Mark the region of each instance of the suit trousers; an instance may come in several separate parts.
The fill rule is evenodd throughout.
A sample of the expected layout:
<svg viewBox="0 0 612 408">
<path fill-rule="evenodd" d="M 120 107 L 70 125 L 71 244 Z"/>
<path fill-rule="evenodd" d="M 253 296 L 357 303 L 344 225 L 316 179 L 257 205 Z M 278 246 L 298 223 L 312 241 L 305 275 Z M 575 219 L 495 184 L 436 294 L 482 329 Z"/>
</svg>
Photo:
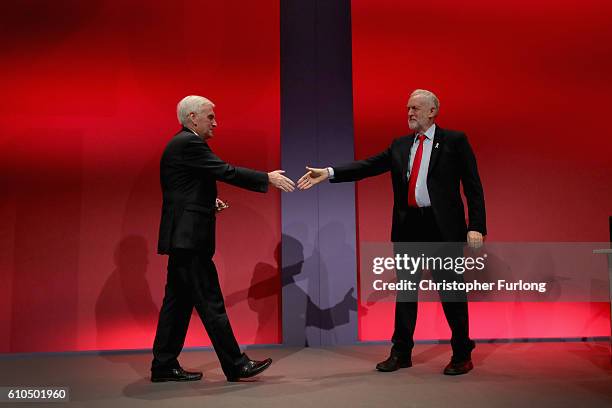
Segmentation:
<svg viewBox="0 0 612 408">
<path fill-rule="evenodd" d="M 469 326 L 467 297 L 462 293 L 454 293 L 447 297 L 440 293 L 444 313 L 452 334 L 451 343 L 454 358 L 462 360 L 468 358 L 475 345 L 469 337 Z M 403 298 L 399 292 L 396 302 L 394 332 L 392 338 L 392 353 L 401 356 L 410 356 L 414 345 L 413 338 L 416 324 L 418 307 L 417 298 L 417 291 L 408 298 Z M 402 229 L 402 242 L 444 242 L 443 238 L 430 207 L 417 209 L 410 209 L 409 225 Z M 441 281 L 440 275 L 433 272 L 432 274 L 435 281 Z M 414 275 L 413 279 L 420 280 L 421 272 Z M 447 301 L 452 297 L 453 301 Z"/>
<path fill-rule="evenodd" d="M 173 249 L 169 255 L 167 281 L 153 348 L 152 370 L 178 369 L 179 365 L 177 358 L 183 347 L 192 311 L 194 307 L 203 323 L 226 376 L 233 376 L 236 369 L 247 361 L 247 357 L 240 351 L 227 315 L 216 269 L 210 251 L 198 251 L 182 249 Z"/>
</svg>

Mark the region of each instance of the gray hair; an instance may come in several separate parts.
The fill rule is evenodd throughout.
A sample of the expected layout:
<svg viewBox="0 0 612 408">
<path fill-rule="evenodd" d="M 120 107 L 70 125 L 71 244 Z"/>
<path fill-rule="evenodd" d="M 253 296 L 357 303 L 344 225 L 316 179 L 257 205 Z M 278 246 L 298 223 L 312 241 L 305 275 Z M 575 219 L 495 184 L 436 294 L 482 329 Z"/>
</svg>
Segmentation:
<svg viewBox="0 0 612 408">
<path fill-rule="evenodd" d="M 436 111 L 436 116 L 439 111 L 440 102 L 436 95 L 432 92 L 427 90 L 421 89 L 415 89 L 410 96 L 410 97 L 415 96 L 423 96 L 428 98 L 433 105 Z"/>
<path fill-rule="evenodd" d="M 214 107 L 214 103 L 207 99 L 201 96 L 193 95 L 189 95 L 182 99 L 177 105 L 177 116 L 178 120 L 181 125 L 186 126 L 190 123 L 188 121 L 190 113 L 197 113 L 201 112 L 204 106 L 207 105 Z"/>
</svg>

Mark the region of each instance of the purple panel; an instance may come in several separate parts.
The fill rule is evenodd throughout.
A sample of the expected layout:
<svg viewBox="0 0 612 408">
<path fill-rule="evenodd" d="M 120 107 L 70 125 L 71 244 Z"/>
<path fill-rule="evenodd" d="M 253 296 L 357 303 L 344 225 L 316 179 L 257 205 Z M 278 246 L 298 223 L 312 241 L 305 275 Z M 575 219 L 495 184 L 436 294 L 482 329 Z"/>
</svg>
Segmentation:
<svg viewBox="0 0 612 408">
<path fill-rule="evenodd" d="M 281 127 L 282 165 L 288 176 L 296 180 L 305 172 L 304 166 L 326 166 L 354 160 L 352 108 L 351 48 L 350 29 L 350 1 L 327 2 L 312 0 L 281 0 Z M 355 343 L 357 339 L 355 193 L 353 184 L 331 185 L 327 183 L 307 191 L 300 191 L 282 196 L 283 344 L 311 346 Z"/>
</svg>

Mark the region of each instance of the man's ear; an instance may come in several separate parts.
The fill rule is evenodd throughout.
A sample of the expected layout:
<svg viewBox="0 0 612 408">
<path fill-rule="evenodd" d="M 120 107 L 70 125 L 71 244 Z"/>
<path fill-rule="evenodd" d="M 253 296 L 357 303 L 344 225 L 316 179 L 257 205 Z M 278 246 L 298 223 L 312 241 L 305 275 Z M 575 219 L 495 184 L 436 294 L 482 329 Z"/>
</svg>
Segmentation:
<svg viewBox="0 0 612 408">
<path fill-rule="evenodd" d="M 433 118 L 437 116 L 437 112 L 435 107 L 431 107 L 430 110 L 428 117 L 431 118 Z"/>
</svg>

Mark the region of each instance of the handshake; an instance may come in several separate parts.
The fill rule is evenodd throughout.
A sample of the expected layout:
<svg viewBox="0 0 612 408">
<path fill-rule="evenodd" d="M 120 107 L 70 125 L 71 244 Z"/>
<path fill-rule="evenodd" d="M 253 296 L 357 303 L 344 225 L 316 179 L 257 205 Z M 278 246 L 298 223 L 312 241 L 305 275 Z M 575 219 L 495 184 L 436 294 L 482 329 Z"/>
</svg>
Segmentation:
<svg viewBox="0 0 612 408">
<path fill-rule="evenodd" d="M 321 168 L 312 168 L 307 166 L 306 169 L 309 171 L 299 179 L 297 185 L 298 189 L 302 190 L 306 190 L 319 183 L 328 179 L 329 175 L 327 168 L 319 169 Z M 284 170 L 276 170 L 268 173 L 269 184 L 285 192 L 291 192 L 295 190 L 295 182 L 289 178 L 283 175 Z M 216 212 L 220 212 L 230 207 L 227 202 L 217 198 L 215 204 L 215 208 Z"/>
<path fill-rule="evenodd" d="M 310 188 L 319 183 L 328 179 L 329 175 L 327 168 L 312 168 L 307 166 L 306 169 L 309 171 L 298 180 L 297 185 L 298 189 L 305 190 Z M 284 170 L 275 170 L 275 171 L 268 173 L 269 184 L 285 192 L 292 192 L 295 188 L 295 182 L 287 177 L 283 175 Z"/>
</svg>

